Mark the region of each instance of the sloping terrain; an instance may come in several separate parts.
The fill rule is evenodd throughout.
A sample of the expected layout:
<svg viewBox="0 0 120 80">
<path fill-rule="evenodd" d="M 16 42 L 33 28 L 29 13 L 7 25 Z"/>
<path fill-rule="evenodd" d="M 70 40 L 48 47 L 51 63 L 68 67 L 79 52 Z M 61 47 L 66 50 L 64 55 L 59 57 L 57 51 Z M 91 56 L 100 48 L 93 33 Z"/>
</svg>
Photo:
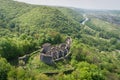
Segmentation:
<svg viewBox="0 0 120 80">
<path fill-rule="evenodd" d="M 73 8 L 55 7 L 44 6 L 32 5 L 19 2 L 17 2 L 10 0 L 0 0 L 0 66 L 0 80 L 120 80 L 120 31 L 119 18 L 120 14 L 119 11 L 97 11 L 99 12 L 89 10 L 77 9 Z M 55 63 L 55 65 L 48 65 L 41 61 L 40 58 L 41 46 L 45 43 L 50 43 L 54 46 L 64 42 L 66 38 L 68 36 L 72 38 L 72 44 L 70 48 L 70 56 L 66 59 L 64 59 Z M 80 24 L 85 20 L 84 13 L 88 19 L 89 20 L 84 23 L 86 24 Z M 26 57 L 25 60 L 18 60 L 22 57 Z"/>
</svg>

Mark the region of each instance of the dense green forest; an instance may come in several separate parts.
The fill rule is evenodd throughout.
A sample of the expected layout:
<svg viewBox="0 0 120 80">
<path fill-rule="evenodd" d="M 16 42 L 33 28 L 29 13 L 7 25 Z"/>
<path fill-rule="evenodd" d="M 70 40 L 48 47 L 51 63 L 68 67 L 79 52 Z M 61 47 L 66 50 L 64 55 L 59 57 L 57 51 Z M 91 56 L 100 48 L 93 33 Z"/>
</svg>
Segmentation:
<svg viewBox="0 0 120 80">
<path fill-rule="evenodd" d="M 27 4 L 19 2 L 16 2 L 12 0 L 0 0 L 0 80 L 120 80 L 120 22 L 120 11 L 92 11 L 73 8 L 56 7 L 46 6 L 42 6 Z M 50 43 L 53 45 L 57 45 L 65 41 L 66 37 L 70 36 L 73 41 L 70 50 L 70 55 L 68 58 L 61 61 L 55 63 L 55 65 L 48 65 L 40 61 L 40 56 L 41 46 L 45 43 Z M 25 61 L 19 61 L 19 57 L 23 56 L 25 55 L 29 55 L 29 58 Z M 85 13 L 89 20 L 83 25 L 81 24 L 85 19 L 84 15 Z"/>
</svg>

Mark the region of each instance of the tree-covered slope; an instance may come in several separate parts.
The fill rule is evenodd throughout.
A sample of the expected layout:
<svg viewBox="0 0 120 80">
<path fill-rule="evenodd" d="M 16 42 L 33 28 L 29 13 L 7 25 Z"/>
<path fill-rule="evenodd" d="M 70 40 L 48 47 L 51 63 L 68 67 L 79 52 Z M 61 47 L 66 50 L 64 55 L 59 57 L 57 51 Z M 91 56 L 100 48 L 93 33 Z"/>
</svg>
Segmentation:
<svg viewBox="0 0 120 80">
<path fill-rule="evenodd" d="M 14 22 L 16 21 L 20 27 L 28 26 L 31 27 L 31 26 L 34 27 L 32 26 L 39 28 L 37 29 L 42 28 L 53 28 L 59 31 L 60 32 L 69 34 L 70 33 L 74 31 L 78 31 L 77 30 L 76 28 L 81 26 L 79 24 L 78 22 L 71 19 L 70 19 L 66 16 L 60 11 L 55 8 L 43 7 L 45 6 L 41 7 L 43 6 L 39 7 L 37 7 L 33 9 L 32 9 L 28 12 L 24 14 L 19 17 L 16 18 L 12 21 Z"/>
<path fill-rule="evenodd" d="M 3 1 L 1 0 L 0 11 L 1 21 L 0 28 L 1 44 L 0 44 L 2 48 L 1 49 L 1 55 L 8 59 L 12 58 L 13 59 L 30 52 L 36 49 L 36 47 L 41 45 L 46 42 L 50 42 L 54 44 L 61 42 L 62 40 L 57 41 L 57 39 L 55 38 L 63 37 L 62 33 L 63 34 L 70 35 L 74 35 L 73 33 L 77 34 L 80 30 L 80 23 L 75 20 L 71 18 L 69 18 L 70 15 L 66 15 L 55 7 L 38 6 L 34 5 L 29 5 L 24 3 L 20 3 L 10 0 L 5 0 Z M 24 45 L 24 39 L 27 43 L 28 41 L 28 44 Z M 3 48 L 4 46 L 8 46 L 4 48 Z M 12 50 L 14 50 L 15 48 L 16 52 Z M 76 15 L 71 15 L 73 16 L 75 16 Z M 26 49 L 24 49 L 25 47 Z M 25 50 L 27 49 L 27 51 Z M 19 42 L 20 41 L 22 42 Z M 18 43 L 15 43 L 16 42 Z M 7 52 L 8 51 L 10 52 Z"/>
<path fill-rule="evenodd" d="M 2 15 L 11 20 L 12 19 L 16 17 L 21 15 L 21 14 L 25 13 L 31 9 L 32 9 L 32 6 L 27 4 L 21 3 L 17 3 L 12 0 L 0 0 L 0 8 L 1 14 L 4 14 Z"/>
<path fill-rule="evenodd" d="M 114 11 L 109 11 L 109 15 L 112 18 L 111 14 L 115 16 L 113 20 L 109 20 L 108 13 L 108 12 L 100 11 L 99 14 L 93 11 L 77 9 L 73 8 L 56 7 L 46 6 L 32 5 L 19 2 L 16 2 L 12 0 L 0 0 L 0 80 L 120 80 L 120 40 L 119 29 L 120 31 L 119 25 L 120 27 L 119 22 L 114 23 L 115 21 L 119 21 L 119 17 L 117 19 L 116 16 L 119 16 L 119 11 L 118 12 Z M 70 56 L 66 59 L 59 61 L 54 63 L 56 64 L 51 66 L 44 63 L 40 60 L 40 53 L 42 44 L 46 43 L 50 43 L 54 46 L 58 45 L 65 42 L 66 37 L 68 37 L 68 36 L 72 38 L 72 42 L 70 50 Z M 80 23 L 85 20 L 84 13 L 89 19 L 84 25 Z M 18 60 L 22 57 L 26 57 L 24 56 L 29 56 L 24 60 Z"/>
<path fill-rule="evenodd" d="M 80 11 L 80 14 L 79 12 L 74 9 L 76 8 L 64 8 L 60 7 L 56 9 L 60 10 L 62 13 L 63 13 L 68 17 L 71 19 L 73 19 L 78 22 L 82 22 L 84 19 L 83 15 Z"/>
</svg>

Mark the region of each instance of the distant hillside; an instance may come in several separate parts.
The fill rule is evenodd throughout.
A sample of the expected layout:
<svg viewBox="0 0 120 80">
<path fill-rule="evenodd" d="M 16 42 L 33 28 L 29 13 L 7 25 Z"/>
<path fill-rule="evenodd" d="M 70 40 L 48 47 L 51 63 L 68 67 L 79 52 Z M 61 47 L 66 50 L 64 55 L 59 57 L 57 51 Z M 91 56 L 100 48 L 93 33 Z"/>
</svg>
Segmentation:
<svg viewBox="0 0 120 80">
<path fill-rule="evenodd" d="M 71 9 L 65 8 L 56 8 L 59 10 L 67 16 L 72 19 L 76 20 L 78 22 L 82 22 L 84 19 L 82 12 L 83 11 L 79 12 L 74 9 L 76 8 L 69 8 Z"/>
<path fill-rule="evenodd" d="M 79 13 L 75 13 L 74 12 L 72 9 L 71 12 L 67 12 L 66 13 L 61 11 L 56 8 L 51 7 L 39 6 L 41 7 L 26 4 L 22 3 L 19 3 L 8 0 L 1 0 L 0 6 L 1 14 L 2 17 L 1 18 L 3 17 L 3 20 L 1 20 L 1 25 L 2 27 L 6 27 L 5 23 L 9 23 L 8 27 L 12 27 L 11 28 L 16 26 L 20 28 L 24 26 L 30 26 L 28 27 L 34 26 L 40 28 L 40 27 L 45 28 L 59 28 L 59 31 L 63 33 L 68 33 L 69 35 L 68 29 L 71 33 L 72 32 L 70 28 L 74 29 L 74 31 L 77 31 L 77 27 L 79 28 L 80 26 L 78 20 L 82 20 L 82 16 L 79 14 L 79 17 L 76 17 L 76 15 L 71 15 L 72 13 L 77 14 Z M 70 11 L 71 10 L 66 8 L 66 12 L 68 10 Z M 75 21 L 76 19 L 77 21 Z M 71 17 L 73 18 L 70 18 Z"/>
<path fill-rule="evenodd" d="M 4 18 L 8 20 L 8 21 L 23 14 L 24 13 L 28 12 L 31 8 L 32 10 L 32 6 L 27 4 L 21 3 L 17 3 L 12 1 L 14 0 L 0 0 L 0 6 L 1 16 L 6 17 Z"/>
<path fill-rule="evenodd" d="M 39 28 L 53 28 L 58 30 L 59 27 L 59 31 L 63 33 L 69 33 L 70 30 L 70 32 L 74 31 L 78 31 L 77 30 L 76 28 L 81 26 L 79 24 L 77 21 L 71 19 L 64 15 L 65 14 L 55 8 L 43 7 L 37 7 L 35 8 L 30 10 L 29 12 L 25 13 L 21 16 L 14 19 L 13 21 L 19 23 L 19 26 L 27 26 L 32 27 L 30 26 L 34 27 L 32 26 Z M 75 30 L 72 30 L 73 28 Z M 71 27 L 72 29 L 70 29 Z"/>
</svg>

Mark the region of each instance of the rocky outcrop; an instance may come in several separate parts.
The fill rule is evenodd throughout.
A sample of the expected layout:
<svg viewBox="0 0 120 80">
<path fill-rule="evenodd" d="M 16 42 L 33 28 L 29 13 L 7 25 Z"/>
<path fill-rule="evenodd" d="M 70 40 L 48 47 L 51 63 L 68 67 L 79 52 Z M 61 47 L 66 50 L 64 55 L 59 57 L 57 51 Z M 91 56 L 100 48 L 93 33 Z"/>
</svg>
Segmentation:
<svg viewBox="0 0 120 80">
<path fill-rule="evenodd" d="M 69 52 L 71 43 L 72 43 L 72 39 L 69 37 L 68 37 L 65 42 L 66 43 L 62 43 L 59 45 L 53 46 L 49 43 L 47 43 L 43 44 L 42 49 L 40 56 L 41 61 L 42 61 L 47 64 L 52 65 L 50 64 L 54 64 L 54 62 L 62 59 L 66 58 Z"/>
</svg>

